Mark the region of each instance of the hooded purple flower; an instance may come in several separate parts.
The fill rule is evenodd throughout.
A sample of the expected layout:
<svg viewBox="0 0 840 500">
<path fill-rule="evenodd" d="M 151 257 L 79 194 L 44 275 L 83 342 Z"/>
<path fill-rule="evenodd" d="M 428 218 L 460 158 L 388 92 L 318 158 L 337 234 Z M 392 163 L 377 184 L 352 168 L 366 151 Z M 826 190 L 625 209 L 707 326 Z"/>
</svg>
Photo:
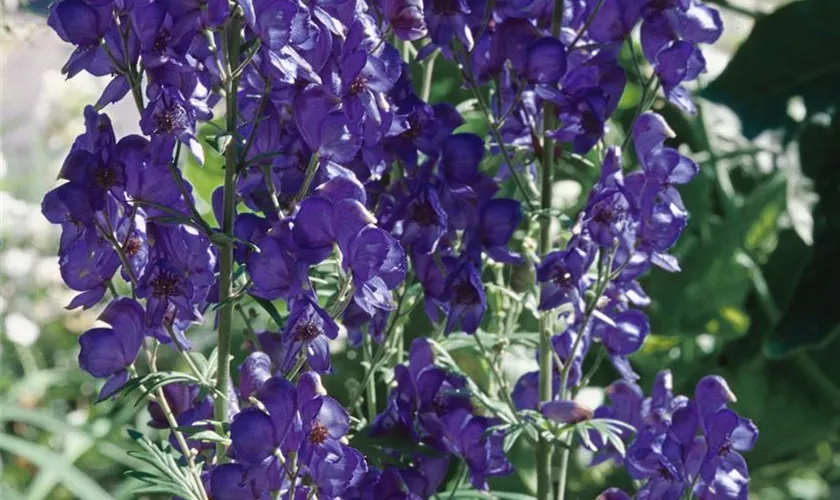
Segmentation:
<svg viewBox="0 0 840 500">
<path fill-rule="evenodd" d="M 383 14 L 396 35 L 399 39 L 407 41 L 414 41 L 420 39 L 427 35 L 427 30 L 424 18 L 423 0 L 383 0 Z"/>
<path fill-rule="evenodd" d="M 580 236 L 570 241 L 566 250 L 550 252 L 537 266 L 536 273 L 537 281 L 542 284 L 540 296 L 539 309 L 544 310 L 554 309 L 566 303 L 571 303 L 577 311 L 581 310 L 583 303 L 581 282 L 591 263 L 593 258 L 589 252 L 588 245 Z"/>
<path fill-rule="evenodd" d="M 334 340 L 338 334 L 338 327 L 329 314 L 320 307 L 312 296 L 308 294 L 302 294 L 291 299 L 290 304 L 291 312 L 287 322 L 284 334 L 284 342 L 288 344 L 284 368 L 289 370 L 302 350 L 306 356 L 310 368 L 319 373 L 326 373 L 330 371 L 329 340 Z"/>
<path fill-rule="evenodd" d="M 184 143 L 197 159 L 199 163 L 203 163 L 203 150 L 195 135 L 196 131 L 196 118 L 195 111 L 190 103 L 184 97 L 180 90 L 170 86 L 153 85 L 148 86 L 147 93 L 149 100 L 141 118 L 140 125 L 143 133 L 152 137 L 152 150 L 157 152 L 156 161 L 169 161 L 176 141 Z"/>
<path fill-rule="evenodd" d="M 467 16 L 472 12 L 469 3 L 465 0 L 423 0 L 426 24 L 428 28 L 428 32 L 433 44 L 440 47 L 445 54 L 449 53 L 450 42 L 455 38 L 468 50 L 472 49 L 473 43 L 472 34 L 467 24 Z"/>
<path fill-rule="evenodd" d="M 291 234 L 288 221 L 281 221 L 258 244 L 259 252 L 252 252 L 247 260 L 247 268 L 253 282 L 250 293 L 255 296 L 269 300 L 281 298 L 287 299 L 301 290 L 301 279 L 299 266 L 293 253 L 295 247 Z"/>
<path fill-rule="evenodd" d="M 446 336 L 457 328 L 467 333 L 475 333 L 478 328 L 487 309 L 487 299 L 478 269 L 470 262 L 464 262 L 448 276 L 445 287 L 445 298 L 449 303 L 449 309 L 444 330 Z"/>
<path fill-rule="evenodd" d="M 99 401 L 109 397 L 122 387 L 128 379 L 126 368 L 134 362 L 147 332 L 144 323 L 144 312 L 142 306 L 132 299 L 122 298 L 113 300 L 98 318 L 109 324 L 112 328 L 96 328 L 86 331 L 79 339 L 80 346 L 79 363 L 81 368 L 97 378 L 108 378 L 99 395 Z"/>
<path fill-rule="evenodd" d="M 402 232 L 400 239 L 403 246 L 421 254 L 433 253 L 436 249 L 437 245 L 447 228 L 447 215 L 442 206 L 436 191 L 431 185 L 421 184 L 412 194 L 407 197 L 404 208 L 400 212 L 405 214 L 402 224 Z"/>
<path fill-rule="evenodd" d="M 638 222 L 638 210 L 631 195 L 624 187 L 622 171 L 621 154 L 617 148 L 612 147 L 607 150 L 602 167 L 601 178 L 592 191 L 584 211 L 584 223 L 593 241 L 603 248 L 610 249 L 618 242 L 625 249 L 632 249 L 635 242 L 636 231 Z"/>
<path fill-rule="evenodd" d="M 399 78 L 402 69 L 399 55 L 391 45 L 384 45 L 379 55 L 369 52 L 365 44 L 363 23 L 357 21 L 351 26 L 344 43 L 340 65 L 340 77 L 341 83 L 340 96 L 344 113 L 351 131 L 358 133 L 368 125 L 380 126 L 383 122 L 381 105 L 383 94 L 389 92 Z"/>
<path fill-rule="evenodd" d="M 208 238 L 190 226 L 168 226 L 154 225 L 152 229 L 154 242 L 150 256 L 148 270 L 140 281 L 137 291 L 138 297 L 147 299 L 146 321 L 148 326 L 155 328 L 160 326 L 171 307 L 184 318 L 190 321 L 200 321 L 202 317 L 199 309 L 215 281 L 213 273 L 216 260 Z"/>
</svg>

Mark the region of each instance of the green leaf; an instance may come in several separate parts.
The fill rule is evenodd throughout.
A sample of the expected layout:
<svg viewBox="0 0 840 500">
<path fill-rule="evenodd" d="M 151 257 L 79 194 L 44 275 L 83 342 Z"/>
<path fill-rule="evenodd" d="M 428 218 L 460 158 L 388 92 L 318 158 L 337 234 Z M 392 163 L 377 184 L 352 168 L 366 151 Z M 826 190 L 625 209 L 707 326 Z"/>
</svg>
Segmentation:
<svg viewBox="0 0 840 500">
<path fill-rule="evenodd" d="M 197 133 L 204 153 L 204 164 L 199 166 L 192 154 L 184 154 L 183 174 L 190 182 L 195 190 L 196 195 L 210 206 L 211 196 L 214 189 L 223 184 L 224 180 L 224 157 L 211 144 L 219 134 L 219 129 L 209 123 L 200 126 Z"/>
<path fill-rule="evenodd" d="M 276 307 L 271 301 L 257 297 L 253 297 L 256 303 L 262 307 L 269 315 L 278 327 L 278 328 L 282 329 L 285 322 Z"/>
<path fill-rule="evenodd" d="M 38 445 L 8 434 L 0 434 L 0 449 L 12 454 L 22 457 L 36 465 L 41 470 L 49 470 L 57 475 L 62 485 L 76 497 L 81 499 L 104 500 L 113 498 L 94 481 L 70 463 L 60 455 L 55 453 L 48 449 Z"/>
<path fill-rule="evenodd" d="M 787 116 L 788 99 L 801 95 L 810 114 L 824 110 L 838 101 L 838 89 L 840 85 L 840 44 L 840 3 L 836 0 L 804 0 L 781 7 L 773 13 L 758 20 L 749 37 L 741 46 L 724 71 L 701 95 L 709 99 L 729 106 L 741 118 L 743 134 L 752 139 L 766 129 L 793 126 L 793 120 Z"/>
</svg>

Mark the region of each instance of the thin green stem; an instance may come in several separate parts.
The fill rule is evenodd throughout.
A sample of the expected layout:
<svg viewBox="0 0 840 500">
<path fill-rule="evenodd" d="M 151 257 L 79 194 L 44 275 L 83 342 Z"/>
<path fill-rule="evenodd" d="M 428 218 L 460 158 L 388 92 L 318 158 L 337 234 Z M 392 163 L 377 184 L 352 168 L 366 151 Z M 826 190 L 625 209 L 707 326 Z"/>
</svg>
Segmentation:
<svg viewBox="0 0 840 500">
<path fill-rule="evenodd" d="M 368 422 L 372 423 L 377 413 L 375 380 L 375 376 L 367 377 L 367 383 L 365 387 L 365 397 L 367 406 Z M 371 337 L 367 326 L 362 326 L 363 338 L 363 345 L 362 347 L 364 359 L 368 366 L 368 370 L 373 373 L 374 369 Z"/>
<path fill-rule="evenodd" d="M 319 165 L 319 155 L 315 152 L 311 157 L 309 163 L 305 172 L 305 176 L 302 184 L 293 199 L 293 204 L 297 204 L 305 197 L 309 190 L 312 182 L 317 172 Z"/>
<path fill-rule="evenodd" d="M 184 457 L 191 475 L 194 487 L 200 498 L 205 500 L 208 498 L 201 481 L 200 475 L 200 471 L 195 462 L 193 453 L 186 440 L 182 432 L 178 430 L 179 425 L 170 407 L 163 391 L 163 387 L 159 387 L 155 392 L 155 396 L 148 394 L 149 397 L 158 403 Z M 144 344 L 144 350 L 151 374 L 157 372 L 156 353 L 157 340 L 155 343 L 155 349 L 150 351 Z"/>
<path fill-rule="evenodd" d="M 301 350 L 295 364 L 286 376 L 286 379 L 293 380 L 301 370 L 307 359 L 305 353 Z"/>
<path fill-rule="evenodd" d="M 520 177 L 518 170 L 513 165 L 509 153 L 499 129 L 500 124 L 495 120 L 488 105 L 484 100 L 484 97 L 475 81 L 470 64 L 466 61 L 461 66 L 465 82 L 472 92 L 481 111 L 487 120 L 494 139 L 499 147 L 502 158 L 517 188 L 522 195 L 525 202 L 530 210 L 534 210 L 534 208 L 530 193 L 526 188 L 524 182 Z M 463 50 L 462 55 L 466 53 Z"/>
<path fill-rule="evenodd" d="M 492 359 L 492 354 L 483 342 L 479 333 L 477 333 L 473 336 L 483 356 L 488 362 L 491 372 L 496 380 L 505 403 L 510 407 L 512 413 L 515 415 L 517 411 L 516 406 L 511 397 L 511 395 L 504 377 Z"/>
<path fill-rule="evenodd" d="M 551 250 L 550 232 L 552 219 L 549 215 L 552 207 L 553 173 L 555 158 L 555 144 L 548 132 L 555 128 L 556 118 L 556 110 L 553 102 L 547 101 L 544 106 L 540 189 L 541 191 L 540 208 L 543 213 L 539 220 L 539 253 L 542 258 Z M 551 338 L 553 326 L 553 316 L 551 312 L 542 313 L 539 321 L 540 331 L 539 384 L 540 401 L 550 401 L 553 397 L 553 363 Z M 536 453 L 537 479 L 537 499 L 542 500 L 552 500 L 552 481 L 551 472 L 553 448 L 547 438 L 541 435 L 538 440 Z M 554 5 L 551 28 L 552 37 L 559 38 L 565 1 L 559 0 Z M 561 477 L 561 487 L 558 498 L 562 500 L 564 493 L 562 488 L 565 482 Z"/>
<path fill-rule="evenodd" d="M 232 301 L 229 300 L 231 293 L 233 262 L 233 225 L 235 213 L 235 185 L 238 161 L 236 142 L 233 138 L 236 134 L 237 122 L 237 101 L 238 79 L 234 76 L 231 68 L 236 67 L 239 57 L 242 20 L 238 12 L 234 12 L 231 16 L 222 40 L 228 58 L 224 61 L 228 69 L 226 74 L 230 75 L 225 81 L 226 99 L 226 131 L 232 136 L 225 151 L 225 168 L 222 231 L 228 237 L 218 243 L 220 259 L 219 298 L 221 305 L 218 312 L 218 330 L 217 334 L 218 356 L 216 387 L 217 391 L 214 412 L 215 420 L 222 422 L 228 421 L 228 397 L 230 373 L 230 352 L 232 325 Z M 222 461 L 224 448 L 223 444 L 217 443 L 217 454 Z"/>
<path fill-rule="evenodd" d="M 430 97 L 432 80 L 433 80 L 435 62 L 440 52 L 440 49 L 435 49 L 433 53 L 429 56 L 425 62 L 423 82 L 421 92 L 421 97 L 423 101 L 428 101 Z"/>
<path fill-rule="evenodd" d="M 263 350 L 261 343 L 251 323 L 250 319 L 241 304 L 236 303 L 234 306 L 235 310 L 239 313 L 242 318 L 245 325 L 244 335 L 247 339 L 253 343 L 255 348 L 260 351 L 264 351 Z"/>
<path fill-rule="evenodd" d="M 181 142 L 177 141 L 173 161 L 168 163 L 168 167 L 170 174 L 178 188 L 186 204 L 195 223 L 208 235 L 212 233 L 212 230 L 207 222 L 206 222 L 198 211 L 191 194 L 185 184 L 178 166 L 181 150 Z"/>
</svg>

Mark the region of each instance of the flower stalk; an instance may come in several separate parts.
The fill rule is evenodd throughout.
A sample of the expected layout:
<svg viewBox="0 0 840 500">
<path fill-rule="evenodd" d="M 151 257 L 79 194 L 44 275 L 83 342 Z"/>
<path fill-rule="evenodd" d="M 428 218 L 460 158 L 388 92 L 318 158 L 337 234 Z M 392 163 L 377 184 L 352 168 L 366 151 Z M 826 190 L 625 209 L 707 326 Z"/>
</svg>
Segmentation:
<svg viewBox="0 0 840 500">
<path fill-rule="evenodd" d="M 540 195 L 540 207 L 542 215 L 540 218 L 538 248 L 539 254 L 543 257 L 551 250 L 551 240 L 550 235 L 552 219 L 549 215 L 552 207 L 553 171 L 555 160 L 555 144 L 549 133 L 554 129 L 556 121 L 556 106 L 550 101 L 545 103 L 543 119 L 543 126 Z M 553 396 L 552 384 L 553 378 L 553 356 L 549 355 L 553 350 L 551 341 L 554 313 L 550 311 L 542 314 L 540 318 L 539 401 L 550 401 Z M 537 444 L 537 497 L 541 500 L 550 500 L 552 496 L 552 444 L 542 435 Z M 551 28 L 552 36 L 559 37 L 561 26 L 564 3 L 562 0 L 555 3 Z M 558 494 L 558 500 L 563 500 L 565 481 L 561 478 Z"/>
<path fill-rule="evenodd" d="M 218 329 L 217 333 L 218 357 L 216 387 L 217 391 L 214 408 L 215 419 L 220 422 L 228 421 L 228 399 L 230 372 L 230 352 L 233 305 L 229 299 L 231 295 L 233 260 L 233 224 L 235 213 L 235 184 L 238 160 L 235 140 L 230 140 L 225 151 L 225 168 L 224 187 L 222 233 L 229 237 L 219 242 L 220 267 L 219 286 L 219 299 L 221 305 L 218 312 Z M 241 22 L 241 18 L 235 10 L 230 17 L 226 35 L 223 39 L 228 57 L 225 63 L 228 67 L 226 83 L 226 133 L 235 138 L 237 125 L 237 101 L 238 79 L 230 69 L 236 66 L 239 58 Z M 217 452 L 222 460 L 223 444 L 217 442 Z"/>
</svg>

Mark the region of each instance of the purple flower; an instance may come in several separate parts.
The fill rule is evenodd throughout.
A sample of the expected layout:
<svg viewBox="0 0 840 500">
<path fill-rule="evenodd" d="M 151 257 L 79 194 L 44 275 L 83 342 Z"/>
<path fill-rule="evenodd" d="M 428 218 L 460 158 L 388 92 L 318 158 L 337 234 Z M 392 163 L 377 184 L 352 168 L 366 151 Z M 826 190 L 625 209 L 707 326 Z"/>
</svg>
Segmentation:
<svg viewBox="0 0 840 500">
<path fill-rule="evenodd" d="M 402 69 L 399 55 L 391 45 L 384 46 L 379 56 L 369 52 L 365 44 L 363 23 L 357 21 L 351 26 L 344 43 L 340 71 L 341 87 L 339 92 L 345 117 L 351 130 L 358 135 L 368 124 L 377 127 L 383 124 L 383 111 L 381 108 L 382 94 L 389 92 L 399 78 Z"/>
<path fill-rule="evenodd" d="M 79 357 L 80 367 L 96 378 L 108 378 L 99 395 L 99 401 L 109 397 L 122 387 L 128 379 L 126 368 L 134 362 L 147 331 L 144 325 L 144 312 L 142 306 L 132 299 L 122 298 L 113 300 L 98 318 L 109 324 L 112 328 L 96 328 L 86 331 L 79 339 L 81 350 Z"/>
<path fill-rule="evenodd" d="M 193 19 L 185 18 L 175 19 L 163 3 L 150 1 L 140 1 L 132 10 L 131 17 L 132 25 L 140 41 L 140 46 L 142 61 L 146 68 L 155 68 L 167 64 L 177 67 L 190 65 L 186 57 L 196 33 L 196 24 Z"/>
<path fill-rule="evenodd" d="M 650 398 L 642 402 L 640 414 L 643 424 L 627 452 L 627 468 L 633 478 L 647 480 L 638 493 L 638 498 L 659 498 L 678 499 L 688 485 L 694 485 L 694 493 L 701 498 L 745 498 L 749 475 L 744 459 L 739 452 L 752 449 L 759 432 L 752 422 L 739 416 L 726 405 L 735 400 L 725 381 L 719 376 L 706 376 L 697 383 L 694 401 L 682 396 L 672 397 L 669 372 L 660 372 Z M 629 420 L 635 418 L 632 414 L 623 416 Z M 633 409 L 637 398 L 631 396 Z"/>
<path fill-rule="evenodd" d="M 418 40 L 422 38 L 427 34 L 427 30 L 424 18 L 423 4 L 422 0 L 383 0 L 383 13 L 389 24 L 398 38 L 402 40 L 411 41 Z"/>
<path fill-rule="evenodd" d="M 539 306 L 539 310 L 548 310 L 556 308 L 566 303 L 571 303 L 577 312 L 581 310 L 583 303 L 581 282 L 593 259 L 584 241 L 579 237 L 571 240 L 566 250 L 550 252 L 538 265 L 536 271 L 537 281 L 542 284 Z"/>
<path fill-rule="evenodd" d="M 301 280 L 300 271 L 293 252 L 295 248 L 288 222 L 281 221 L 269 234 L 258 243 L 259 252 L 254 252 L 247 258 L 247 269 L 253 281 L 253 285 L 250 291 L 252 295 L 269 300 L 281 298 L 287 299 L 299 292 L 301 288 Z"/>
<path fill-rule="evenodd" d="M 621 490 L 617 488 L 609 488 L 600 494 L 595 500 L 632 500 L 629 496 Z"/>
<path fill-rule="evenodd" d="M 68 287 L 81 293 L 75 297 L 67 307 L 69 309 L 74 309 L 81 306 L 86 309 L 95 305 L 103 298 L 107 288 L 106 284 L 114 275 L 120 264 L 118 255 L 104 239 L 98 239 L 90 244 L 84 240 L 78 240 L 60 254 L 59 259 L 60 270 L 63 281 Z"/>
<path fill-rule="evenodd" d="M 203 150 L 195 135 L 196 131 L 196 116 L 195 111 L 190 103 L 186 101 L 181 91 L 173 87 L 153 84 L 148 87 L 147 92 L 149 100 L 141 118 L 140 125 L 144 134 L 152 136 L 152 150 L 158 152 L 156 157 L 166 162 L 171 156 L 176 140 L 185 144 L 197 159 L 199 163 L 203 163 Z"/>
<path fill-rule="evenodd" d="M 367 225 L 342 250 L 346 256 L 346 263 L 352 271 L 354 286 L 354 298 L 357 305 L 371 315 L 375 314 L 375 309 L 393 309 L 392 299 L 390 291 L 397 287 L 404 279 L 407 265 L 405 255 L 399 243 L 386 231 L 372 225 Z"/>
<path fill-rule="evenodd" d="M 610 147 L 603 161 L 601 178 L 590 194 L 584 213 L 584 223 L 593 241 L 605 249 L 611 249 L 617 241 L 624 249 L 632 249 L 635 241 L 639 215 L 633 198 L 624 186 L 620 151 L 614 147 Z"/>
<path fill-rule="evenodd" d="M 273 51 L 279 51 L 288 43 L 292 35 L 292 25 L 298 10 L 294 2 L 287 0 L 246 0 L 241 3 L 248 26 L 260 38 L 267 48 Z"/>
<path fill-rule="evenodd" d="M 267 380 L 272 376 L 271 366 L 272 362 L 270 357 L 266 353 L 257 351 L 252 353 L 247 356 L 239 368 L 239 394 L 242 399 L 247 399 L 259 389 L 263 384 Z"/>
<path fill-rule="evenodd" d="M 466 0 L 423 0 L 426 24 L 428 28 L 428 32 L 433 44 L 441 47 L 445 54 L 450 53 L 448 48 L 453 38 L 457 38 L 468 51 L 472 48 L 473 42 L 472 34 L 467 24 L 467 15 L 471 13 L 471 8 Z"/>
<path fill-rule="evenodd" d="M 165 226 L 155 225 L 150 228 L 154 240 L 146 273 L 140 280 L 137 290 L 138 297 L 147 299 L 146 322 L 151 327 L 159 327 L 171 308 L 188 321 L 200 321 L 202 317 L 199 310 L 215 280 L 213 273 L 216 259 L 208 237 L 189 226 Z"/>
<path fill-rule="evenodd" d="M 541 406 L 540 411 L 544 417 L 552 421 L 567 424 L 573 424 L 593 419 L 593 411 L 589 408 L 576 402 L 567 400 L 553 400 L 543 403 Z"/>
<path fill-rule="evenodd" d="M 284 334 L 284 342 L 288 345 L 283 369 L 290 369 L 301 352 L 305 353 L 310 368 L 319 373 L 326 373 L 330 371 L 329 340 L 334 340 L 338 334 L 338 327 L 329 314 L 320 307 L 312 296 L 308 294 L 302 294 L 290 299 L 290 313 Z"/>
<path fill-rule="evenodd" d="M 176 418 L 194 406 L 201 387 L 195 384 L 179 383 L 171 383 L 162 387 L 165 399 L 172 413 Z M 170 425 L 159 403 L 155 401 L 150 401 L 147 408 L 151 417 L 150 426 L 159 429 L 168 429 Z"/>
<path fill-rule="evenodd" d="M 240 464 L 236 463 L 226 463 L 215 466 L 210 473 L 209 488 L 209 492 L 214 500 L 265 500 L 264 489 L 257 480 L 248 478 L 247 469 Z"/>
<path fill-rule="evenodd" d="M 405 206 L 398 212 L 404 215 L 400 239 L 403 246 L 421 254 L 433 253 L 436 249 L 437 245 L 447 228 L 447 215 L 442 206 L 436 191 L 433 187 L 427 184 L 422 184 L 417 186 L 416 190 L 406 198 Z"/>
<path fill-rule="evenodd" d="M 445 298 L 449 303 L 449 309 L 444 330 L 446 336 L 457 328 L 467 333 L 475 333 L 480 324 L 487 307 L 487 299 L 478 269 L 470 262 L 464 262 L 448 276 L 445 287 Z"/>
<path fill-rule="evenodd" d="M 477 226 L 473 229 L 467 229 L 464 238 L 466 242 L 467 251 L 475 261 L 480 262 L 480 256 L 482 248 L 494 261 L 512 264 L 521 263 L 523 258 L 519 255 L 510 251 L 506 247 L 522 218 L 521 204 L 517 200 L 502 198 L 490 200 L 483 204 L 479 213 Z"/>
</svg>

